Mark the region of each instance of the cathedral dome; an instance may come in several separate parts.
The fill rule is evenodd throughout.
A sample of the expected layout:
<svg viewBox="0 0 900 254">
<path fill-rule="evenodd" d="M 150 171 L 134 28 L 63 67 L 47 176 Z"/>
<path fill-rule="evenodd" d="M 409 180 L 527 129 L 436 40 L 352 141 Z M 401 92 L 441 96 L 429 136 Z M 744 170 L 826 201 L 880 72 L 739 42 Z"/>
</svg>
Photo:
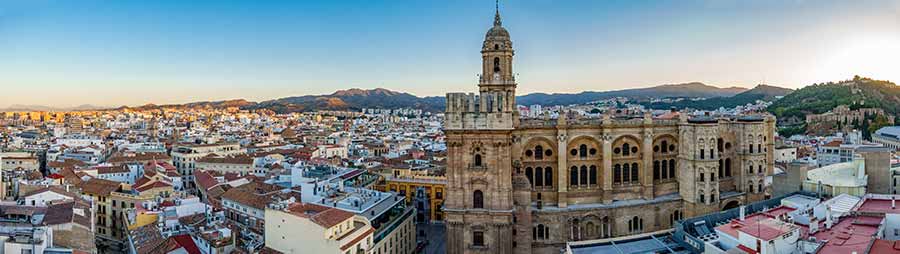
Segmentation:
<svg viewBox="0 0 900 254">
<path fill-rule="evenodd" d="M 485 37 L 489 40 L 492 39 L 504 39 L 508 40 L 510 36 L 509 33 L 504 27 L 500 26 L 493 26 L 492 28 L 488 30 Z"/>
</svg>

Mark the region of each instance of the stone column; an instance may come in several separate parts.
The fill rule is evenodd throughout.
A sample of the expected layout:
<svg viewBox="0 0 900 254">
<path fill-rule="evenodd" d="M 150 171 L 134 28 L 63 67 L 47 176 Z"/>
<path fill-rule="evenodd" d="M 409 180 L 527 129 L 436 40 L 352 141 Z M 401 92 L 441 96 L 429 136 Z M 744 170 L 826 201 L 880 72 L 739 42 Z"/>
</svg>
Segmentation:
<svg viewBox="0 0 900 254">
<path fill-rule="evenodd" d="M 603 199 L 603 203 L 608 204 L 612 202 L 611 196 L 613 179 L 612 178 L 612 145 L 613 137 L 609 133 L 605 129 L 602 138 L 602 179 Z"/>
<path fill-rule="evenodd" d="M 654 199 L 654 189 L 652 175 L 653 171 L 652 170 L 653 152 L 652 148 L 653 144 L 653 139 L 654 135 L 650 127 L 645 127 L 644 131 L 642 147 L 642 164 L 640 174 L 642 179 L 640 181 L 643 187 L 643 197 L 646 199 Z"/>
<path fill-rule="evenodd" d="M 567 155 L 566 151 L 567 147 L 567 139 L 568 141 L 567 133 L 565 129 L 559 129 L 557 137 L 558 141 L 556 154 L 558 163 L 557 168 L 557 183 L 558 189 L 557 206 L 561 208 L 566 208 L 568 199 L 567 198 L 568 183 L 567 182 L 568 176 Z"/>
</svg>

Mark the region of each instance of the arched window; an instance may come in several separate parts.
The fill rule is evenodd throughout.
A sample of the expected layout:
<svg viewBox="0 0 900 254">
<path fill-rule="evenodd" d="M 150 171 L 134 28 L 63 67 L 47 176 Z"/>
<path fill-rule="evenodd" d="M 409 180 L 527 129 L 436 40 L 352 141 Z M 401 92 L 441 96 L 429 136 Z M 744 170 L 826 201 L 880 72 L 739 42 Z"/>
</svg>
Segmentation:
<svg viewBox="0 0 900 254">
<path fill-rule="evenodd" d="M 588 179 L 588 174 L 587 167 L 583 165 L 580 168 L 580 184 L 582 185 L 586 185 L 588 184 L 587 177 Z"/>
<path fill-rule="evenodd" d="M 749 153 L 754 153 L 753 144 L 748 144 L 749 149 Z"/>
<path fill-rule="evenodd" d="M 541 224 L 540 223 L 537 227 L 537 239 L 545 239 L 546 235 L 545 234 L 545 226 Z"/>
<path fill-rule="evenodd" d="M 699 193 L 699 201 L 701 204 L 705 204 L 706 203 L 706 199 L 704 198 L 706 198 L 705 193 L 701 190 Z"/>
<path fill-rule="evenodd" d="M 596 185 L 597 183 L 597 167 L 594 165 L 592 165 L 591 167 L 590 165 L 589 181 L 591 185 Z"/>
<path fill-rule="evenodd" d="M 705 159 L 705 149 L 700 149 L 700 159 Z"/>
<path fill-rule="evenodd" d="M 670 159 L 669 162 L 669 177 L 675 177 L 676 173 L 676 163 L 674 159 Z"/>
<path fill-rule="evenodd" d="M 716 197 L 715 193 L 711 193 L 710 196 L 710 202 L 716 202 Z"/>
<path fill-rule="evenodd" d="M 732 176 L 731 167 L 731 162 L 730 158 L 726 158 L 725 160 L 724 169 L 725 167 L 724 174 L 725 172 L 725 177 L 730 177 Z"/>
<path fill-rule="evenodd" d="M 660 162 L 658 161 L 653 161 L 653 180 L 659 180 L 661 179 L 660 168 Z"/>
<path fill-rule="evenodd" d="M 535 152 L 534 151 L 535 157 L 535 159 L 539 160 L 543 159 L 543 156 L 544 154 L 542 146 L 539 145 L 534 148 Z"/>
<path fill-rule="evenodd" d="M 483 208 L 483 194 L 481 190 L 475 190 L 473 194 L 473 207 L 478 209 Z"/>
<path fill-rule="evenodd" d="M 495 57 L 494 60 L 494 71 L 495 73 L 499 73 L 500 71 L 500 59 L 499 57 Z"/>
<path fill-rule="evenodd" d="M 622 145 L 622 152 L 623 156 L 628 156 L 630 152 L 629 145 L 630 144 L 626 143 Z"/>
<path fill-rule="evenodd" d="M 667 154 L 668 145 L 667 141 L 663 140 L 661 143 L 661 152 L 665 154 L 666 152 Z"/>
<path fill-rule="evenodd" d="M 752 174 L 753 172 L 753 163 L 751 162 L 749 162 L 748 170 L 748 174 Z"/>
<path fill-rule="evenodd" d="M 572 166 L 570 169 L 570 182 L 569 180 L 570 186 L 574 186 L 577 185 L 578 181 L 578 169 L 576 166 Z"/>
<path fill-rule="evenodd" d="M 622 172 L 621 166 L 620 164 L 616 164 L 615 166 L 614 164 L 614 176 L 613 178 L 615 183 L 620 183 L 621 181 L 621 174 L 622 176 L 621 170 Z"/>
<path fill-rule="evenodd" d="M 758 183 L 758 186 L 757 190 L 758 192 L 762 192 L 764 191 L 763 182 L 761 179 Z"/>
<path fill-rule="evenodd" d="M 636 216 L 629 220 L 629 231 L 632 233 L 640 232 L 642 229 L 642 220 L 638 217 Z"/>
<path fill-rule="evenodd" d="M 537 187 L 540 187 L 544 185 L 543 178 L 543 171 L 541 167 L 537 167 L 536 169 L 535 167 L 535 184 L 533 184 Z"/>
<path fill-rule="evenodd" d="M 754 190 L 754 186 L 752 185 L 754 185 L 752 181 L 749 181 L 748 184 L 748 193 L 755 193 Z"/>
<path fill-rule="evenodd" d="M 535 183 L 533 177 L 533 169 L 530 167 L 526 167 L 525 172 L 526 176 L 528 179 L 530 183 L 530 184 L 534 185 Z"/>
<path fill-rule="evenodd" d="M 758 173 L 762 173 L 764 172 L 763 165 L 761 164 L 759 165 L 758 166 Z"/>
<path fill-rule="evenodd" d="M 482 156 L 480 154 L 476 154 L 474 157 L 474 164 L 477 168 L 478 167 L 482 166 Z"/>
<path fill-rule="evenodd" d="M 545 180 L 545 186 L 553 186 L 553 175 L 552 168 L 550 167 L 548 167 L 543 170 L 545 170 L 544 174 L 545 172 L 544 182 Z"/>
<path fill-rule="evenodd" d="M 722 138 L 718 138 L 717 141 L 717 148 L 720 153 L 724 151 L 724 143 Z"/>
<path fill-rule="evenodd" d="M 579 153 L 580 157 L 587 157 L 587 146 L 584 144 L 583 144 L 579 146 Z"/>
<path fill-rule="evenodd" d="M 494 50 L 499 50 L 500 47 L 499 44 L 495 44 L 494 46 Z"/>
<path fill-rule="evenodd" d="M 624 165 L 623 163 L 622 176 L 622 182 L 629 182 L 630 180 L 630 164 L 626 163 Z"/>
<path fill-rule="evenodd" d="M 639 168 L 637 163 L 632 163 L 631 170 L 631 181 L 633 182 L 637 182 L 639 179 Z"/>
</svg>

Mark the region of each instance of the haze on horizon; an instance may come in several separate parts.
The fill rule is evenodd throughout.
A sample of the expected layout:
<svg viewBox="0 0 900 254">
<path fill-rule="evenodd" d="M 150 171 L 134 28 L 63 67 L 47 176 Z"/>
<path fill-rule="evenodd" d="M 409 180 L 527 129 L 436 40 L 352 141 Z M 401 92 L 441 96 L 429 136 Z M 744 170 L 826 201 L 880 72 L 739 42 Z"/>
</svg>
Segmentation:
<svg viewBox="0 0 900 254">
<path fill-rule="evenodd" d="M 339 89 L 380 87 L 431 97 L 454 91 L 474 91 L 480 66 L 479 52 L 485 31 L 490 27 L 494 11 L 494 0 L 434 1 L 188 1 L 0 0 L 0 108 L 15 104 L 68 107 L 86 104 L 106 106 L 179 103 L 240 98 L 256 101 L 310 94 L 327 94 Z M 698 81 L 721 87 L 751 87 L 762 83 L 796 89 L 817 82 L 844 80 L 859 75 L 884 80 L 900 81 L 900 1 L 882 0 L 846 1 L 774 1 L 699 0 L 687 1 L 566 1 L 520 0 L 500 3 L 504 24 L 510 31 L 516 52 L 514 72 L 518 73 L 519 93 L 601 91 Z"/>
</svg>

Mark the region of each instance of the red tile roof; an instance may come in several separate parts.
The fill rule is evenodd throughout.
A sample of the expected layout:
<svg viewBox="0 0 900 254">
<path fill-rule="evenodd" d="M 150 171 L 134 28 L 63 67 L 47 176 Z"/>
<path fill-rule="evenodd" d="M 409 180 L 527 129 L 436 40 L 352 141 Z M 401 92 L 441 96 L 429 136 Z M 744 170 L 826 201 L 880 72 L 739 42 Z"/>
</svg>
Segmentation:
<svg viewBox="0 0 900 254">
<path fill-rule="evenodd" d="M 884 214 L 900 214 L 900 207 L 891 208 L 893 207 L 891 205 L 892 201 L 888 199 L 884 199 L 866 198 L 859 206 L 856 210 L 862 212 L 866 212 Z M 896 203 L 900 203 L 899 199 Z"/>
<path fill-rule="evenodd" d="M 193 175 L 194 173 L 196 183 L 202 188 L 206 190 L 208 190 L 215 186 L 219 184 L 215 177 L 210 174 L 206 171 L 204 171 L 197 169 L 198 170 L 194 170 Z"/>
<path fill-rule="evenodd" d="M 187 253 L 192 254 L 202 254 L 194 241 L 190 236 L 191 235 L 183 234 L 185 235 L 172 236 L 171 238 L 176 242 L 182 247 L 184 248 Z"/>
<path fill-rule="evenodd" d="M 896 241 L 893 241 L 881 239 L 876 239 L 869 250 L 869 253 L 878 254 L 884 254 L 891 253 L 896 254 L 900 253 L 900 240 Z"/>
<path fill-rule="evenodd" d="M 142 192 L 152 189 L 157 188 L 171 187 L 173 185 L 160 181 L 156 181 L 151 184 L 144 185 L 137 188 L 136 189 L 137 191 Z"/>
<path fill-rule="evenodd" d="M 339 209 L 308 203 L 301 203 L 294 203 L 286 210 L 290 213 L 299 217 L 307 218 L 317 224 L 326 228 L 332 227 L 344 221 L 353 217 L 353 214 Z"/>
</svg>

